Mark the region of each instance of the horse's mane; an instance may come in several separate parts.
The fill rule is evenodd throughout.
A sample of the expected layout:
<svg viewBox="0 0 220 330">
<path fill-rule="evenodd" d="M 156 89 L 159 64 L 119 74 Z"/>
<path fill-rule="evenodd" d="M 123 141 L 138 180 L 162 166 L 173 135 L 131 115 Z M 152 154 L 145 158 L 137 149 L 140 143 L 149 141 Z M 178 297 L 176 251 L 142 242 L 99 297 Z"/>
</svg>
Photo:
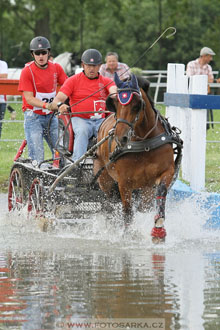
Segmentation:
<svg viewBox="0 0 220 330">
<path fill-rule="evenodd" d="M 149 90 L 150 84 L 149 80 L 148 80 L 145 78 L 141 76 L 136 76 L 138 83 L 139 87 L 144 91 L 153 109 L 155 109 L 153 100 L 151 98 L 149 95 Z"/>
<path fill-rule="evenodd" d="M 170 131 L 171 127 L 166 118 L 162 115 L 161 115 L 160 111 L 156 109 L 153 101 L 149 95 L 149 91 L 150 83 L 147 79 L 142 77 L 143 76 L 136 76 L 138 83 L 139 87 L 143 90 L 147 97 L 150 103 L 153 110 L 154 110 L 155 114 L 159 115 L 160 120 L 165 129 L 171 133 L 169 134 L 172 134 L 171 129 Z"/>
</svg>

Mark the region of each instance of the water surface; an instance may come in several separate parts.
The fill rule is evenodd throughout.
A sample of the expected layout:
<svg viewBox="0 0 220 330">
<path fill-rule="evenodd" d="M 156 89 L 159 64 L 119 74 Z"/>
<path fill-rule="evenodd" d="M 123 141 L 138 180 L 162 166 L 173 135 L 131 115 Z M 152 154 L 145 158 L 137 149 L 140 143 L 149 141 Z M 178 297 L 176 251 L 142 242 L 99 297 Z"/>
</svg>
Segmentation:
<svg viewBox="0 0 220 330">
<path fill-rule="evenodd" d="M 143 321 L 155 319 L 159 330 L 160 320 L 165 322 L 163 329 L 220 329 L 220 233 L 202 229 L 207 216 L 192 200 L 175 204 L 172 202 L 168 203 L 166 226 L 168 236 L 165 245 L 153 245 L 150 238 L 153 214 L 136 214 L 135 221 L 126 236 L 120 227 L 106 222 L 103 214 L 95 216 L 83 223 L 73 226 L 59 225 L 45 233 L 41 232 L 35 222 L 26 219 L 25 209 L 21 215 L 7 213 L 7 195 L 0 195 L 0 312 L 0 329 L 79 329 L 74 323 L 94 320 L 103 320 L 101 328 L 107 329 L 109 319 L 122 326 L 123 321 L 134 325 Z"/>
</svg>

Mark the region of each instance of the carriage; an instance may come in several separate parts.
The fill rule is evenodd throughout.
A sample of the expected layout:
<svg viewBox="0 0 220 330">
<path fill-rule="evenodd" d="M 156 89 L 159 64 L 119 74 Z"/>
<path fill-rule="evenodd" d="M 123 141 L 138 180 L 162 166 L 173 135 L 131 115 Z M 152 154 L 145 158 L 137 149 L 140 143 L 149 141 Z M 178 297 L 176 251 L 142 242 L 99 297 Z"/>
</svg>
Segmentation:
<svg viewBox="0 0 220 330">
<path fill-rule="evenodd" d="M 14 163 L 12 167 L 9 180 L 8 195 L 8 208 L 10 212 L 16 210 L 20 211 L 25 207 L 27 207 L 28 218 L 33 217 L 40 219 L 44 218 L 46 227 L 48 219 L 63 219 L 84 218 L 89 217 L 101 209 L 101 201 L 104 202 L 104 195 L 99 188 L 97 183 L 91 185 L 93 178 L 93 165 L 94 149 L 95 139 L 91 139 L 88 151 L 84 156 L 80 166 L 80 170 L 76 171 L 74 163 L 71 171 L 71 166 L 65 167 L 66 160 L 70 158 L 73 148 L 74 138 L 69 115 L 60 115 L 59 120 L 59 143 L 57 146 L 54 159 L 48 159 L 39 164 L 35 161 L 21 157 L 27 141 L 23 141 L 14 159 Z M 62 177 L 62 181 L 53 186 L 55 181 Z M 67 169 L 69 173 L 65 173 Z"/>
<path fill-rule="evenodd" d="M 100 127 L 97 139 L 91 141 L 87 152 L 76 162 L 65 167 L 65 160 L 70 158 L 73 149 L 74 135 L 71 125 L 71 113 L 59 115 L 59 136 L 54 159 L 45 160 L 40 165 L 29 159 L 22 158 L 22 152 L 25 145 L 25 141 L 20 147 L 11 170 L 8 193 L 8 205 L 9 211 L 20 210 L 26 205 L 29 216 L 43 220 L 45 230 L 49 222 L 45 219 L 70 219 L 90 218 L 92 214 L 105 210 L 111 213 L 116 204 L 122 204 L 122 216 L 125 228 L 129 227 L 133 216 L 134 200 L 138 201 L 137 206 L 140 210 L 150 209 L 156 197 L 156 208 L 155 225 L 151 234 L 155 239 L 164 240 L 166 235 L 164 227 L 165 213 L 165 203 L 167 192 L 177 177 L 182 157 L 182 141 L 179 136 L 180 132 L 177 128 L 171 127 L 168 121 L 155 108 L 148 95 L 149 85 L 132 75 L 131 81 L 123 82 L 116 75 L 115 79 L 118 89 L 118 95 L 110 96 L 106 101 L 107 109 L 110 114 Z M 80 162 L 80 168 L 76 167 Z"/>
</svg>

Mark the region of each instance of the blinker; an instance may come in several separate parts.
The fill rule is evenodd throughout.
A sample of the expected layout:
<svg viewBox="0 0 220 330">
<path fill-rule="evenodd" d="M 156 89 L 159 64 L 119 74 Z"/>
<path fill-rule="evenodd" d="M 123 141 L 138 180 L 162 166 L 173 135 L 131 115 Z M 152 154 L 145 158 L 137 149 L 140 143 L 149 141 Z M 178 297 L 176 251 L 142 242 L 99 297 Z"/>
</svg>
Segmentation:
<svg viewBox="0 0 220 330">
<path fill-rule="evenodd" d="M 138 84 L 136 76 L 133 74 L 132 73 L 131 80 L 127 81 L 121 81 L 117 73 L 115 71 L 114 80 L 118 89 L 118 93 L 117 98 L 121 105 L 126 105 L 130 103 L 133 97 L 133 93 L 135 93 L 140 94 L 140 90 Z"/>
<path fill-rule="evenodd" d="M 133 93 L 130 91 L 122 91 L 117 94 L 118 101 L 119 101 L 121 105 L 126 105 L 130 103 L 133 97 Z"/>
</svg>

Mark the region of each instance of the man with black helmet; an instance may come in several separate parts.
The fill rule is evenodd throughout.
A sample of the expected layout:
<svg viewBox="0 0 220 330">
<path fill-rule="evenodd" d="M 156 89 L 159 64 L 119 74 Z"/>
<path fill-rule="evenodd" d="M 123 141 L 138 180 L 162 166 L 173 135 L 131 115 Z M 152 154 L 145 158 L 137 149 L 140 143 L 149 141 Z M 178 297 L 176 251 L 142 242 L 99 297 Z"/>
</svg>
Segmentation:
<svg viewBox="0 0 220 330">
<path fill-rule="evenodd" d="M 74 162 L 81 157 L 87 150 L 89 139 L 93 136 L 97 136 L 97 133 L 100 126 L 105 117 L 105 114 L 96 112 L 101 110 L 105 110 L 105 100 L 109 94 L 115 94 L 117 90 L 115 83 L 110 79 L 99 74 L 99 70 L 102 62 L 102 55 L 97 49 L 88 49 L 83 53 L 81 58 L 83 70 L 83 72 L 77 74 L 67 79 L 54 100 L 53 107 L 58 107 L 59 111 L 63 113 L 68 111 L 68 105 L 64 104 L 65 100 L 69 97 L 69 102 L 71 106 L 71 112 L 73 113 L 78 112 L 71 119 L 74 135 L 74 147 L 72 159 Z"/>
<path fill-rule="evenodd" d="M 47 38 L 39 36 L 32 39 L 30 43 L 30 51 L 34 61 L 27 63 L 21 73 L 19 84 L 19 91 L 23 92 L 23 102 L 22 109 L 24 113 L 24 126 L 28 149 L 29 157 L 33 160 L 40 162 L 44 160 L 44 154 L 43 137 L 46 140 L 52 152 L 58 138 L 58 119 L 53 115 L 52 106 L 52 102 L 56 94 L 57 84 L 62 85 L 66 79 L 67 76 L 62 68 L 59 64 L 48 61 L 51 47 Z M 48 132 L 48 125 L 50 122 L 50 132 Z"/>
</svg>

